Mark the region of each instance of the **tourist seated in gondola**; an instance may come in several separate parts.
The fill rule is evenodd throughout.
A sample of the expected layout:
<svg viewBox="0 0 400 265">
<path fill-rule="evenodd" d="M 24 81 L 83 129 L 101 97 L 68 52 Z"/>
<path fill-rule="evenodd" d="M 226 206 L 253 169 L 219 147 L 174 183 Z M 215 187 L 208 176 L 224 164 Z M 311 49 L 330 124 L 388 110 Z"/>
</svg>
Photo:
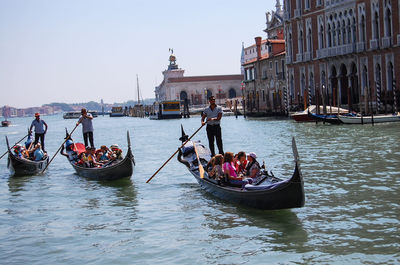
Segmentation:
<svg viewBox="0 0 400 265">
<path fill-rule="evenodd" d="M 64 151 L 64 146 L 62 146 L 61 153 L 63 155 L 67 157 L 68 157 L 69 161 L 76 161 L 78 160 L 78 156 L 77 152 L 73 150 L 73 141 L 69 139 L 69 140 L 66 141 L 65 146 L 66 154 Z"/>
<path fill-rule="evenodd" d="M 246 176 L 252 179 L 253 179 L 257 178 L 260 174 L 261 167 L 256 159 L 257 157 L 255 153 L 254 152 L 250 152 L 247 156 L 248 160 L 248 163 L 246 167 Z"/>
<path fill-rule="evenodd" d="M 108 161 L 109 159 L 109 155 L 111 152 L 107 146 L 103 145 L 96 151 L 96 157 L 98 162 L 104 163 Z"/>
<path fill-rule="evenodd" d="M 45 154 L 42 149 L 40 143 L 37 143 L 33 149 L 32 151 L 33 153 L 33 160 L 35 161 L 39 161 L 44 159 L 45 158 Z"/>
<path fill-rule="evenodd" d="M 96 158 L 96 153 L 95 155 L 96 149 L 93 147 L 88 147 L 87 150 L 87 158 L 89 166 L 90 167 L 101 167 L 103 164 L 97 161 Z"/>
<path fill-rule="evenodd" d="M 76 163 L 77 166 L 84 167 L 89 167 L 89 165 L 87 157 L 86 152 L 83 152 L 78 155 L 78 159 Z"/>
<path fill-rule="evenodd" d="M 110 146 L 111 151 L 110 160 L 114 161 L 117 160 L 121 160 L 123 159 L 123 155 L 122 151 L 117 144 L 114 144 Z"/>
<path fill-rule="evenodd" d="M 246 168 L 248 161 L 246 158 L 246 153 L 242 151 L 241 151 L 237 154 L 236 171 L 240 177 L 240 175 L 245 175 L 246 173 Z"/>
<path fill-rule="evenodd" d="M 249 183 L 247 180 L 243 180 L 242 177 L 238 176 L 236 170 L 235 171 L 235 166 L 233 162 L 234 155 L 230 152 L 226 152 L 224 156 L 224 161 L 223 168 L 224 174 L 227 179 L 227 181 L 230 185 L 244 188 L 245 185 Z"/>
<path fill-rule="evenodd" d="M 210 161 L 212 160 L 212 166 L 211 170 L 208 171 L 208 177 L 214 179 L 219 180 L 223 178 L 224 174 L 222 167 L 223 166 L 224 158 L 221 154 L 218 154 L 214 156 Z"/>
</svg>

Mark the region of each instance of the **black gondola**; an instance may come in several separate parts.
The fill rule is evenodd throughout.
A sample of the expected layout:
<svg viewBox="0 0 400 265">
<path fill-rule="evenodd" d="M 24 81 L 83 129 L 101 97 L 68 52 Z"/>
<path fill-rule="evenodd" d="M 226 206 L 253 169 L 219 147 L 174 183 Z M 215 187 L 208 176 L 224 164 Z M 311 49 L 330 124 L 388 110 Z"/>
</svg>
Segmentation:
<svg viewBox="0 0 400 265">
<path fill-rule="evenodd" d="M 34 161 L 23 158 L 18 158 L 20 157 L 15 156 L 10 148 L 8 139 L 6 136 L 6 140 L 8 151 L 8 162 L 7 166 L 9 169 L 12 175 L 19 176 L 35 175 L 41 173 L 43 170 L 47 165 L 49 161 L 49 159 L 47 155 L 45 156 L 43 160 L 38 161 Z"/>
<path fill-rule="evenodd" d="M 342 123 L 338 117 L 337 115 L 330 115 L 318 114 L 310 112 L 308 112 L 308 116 L 313 119 L 317 121 L 318 122 L 328 123 L 333 124 L 342 124 Z"/>
<path fill-rule="evenodd" d="M 189 141 L 180 151 L 177 160 L 184 164 L 196 179 L 203 189 L 217 197 L 226 201 L 239 204 L 253 208 L 270 210 L 303 207 L 305 202 L 304 185 L 299 163 L 297 150 L 294 138 L 292 139 L 292 147 L 295 160 L 295 167 L 293 175 L 289 179 L 285 180 L 280 179 L 264 171 L 262 175 L 258 178 L 260 180 L 255 184 L 247 184 L 244 188 L 231 186 L 224 182 L 217 182 L 216 180 L 208 178 L 207 173 L 201 178 L 196 154 L 190 150 L 194 143 L 199 155 L 199 159 L 204 168 L 205 168 L 210 158 L 210 151 L 200 143 Z M 183 133 L 181 140 L 184 142 L 187 139 Z"/>
<path fill-rule="evenodd" d="M 76 165 L 75 162 L 68 160 L 78 175 L 85 177 L 89 179 L 100 180 L 107 180 L 105 181 L 115 180 L 132 176 L 133 172 L 133 164 L 135 164 L 134 157 L 131 150 L 131 146 L 129 134 L 129 131 L 127 132 L 128 150 L 125 157 L 120 161 L 116 163 L 111 165 L 98 168 L 88 168 Z"/>
</svg>

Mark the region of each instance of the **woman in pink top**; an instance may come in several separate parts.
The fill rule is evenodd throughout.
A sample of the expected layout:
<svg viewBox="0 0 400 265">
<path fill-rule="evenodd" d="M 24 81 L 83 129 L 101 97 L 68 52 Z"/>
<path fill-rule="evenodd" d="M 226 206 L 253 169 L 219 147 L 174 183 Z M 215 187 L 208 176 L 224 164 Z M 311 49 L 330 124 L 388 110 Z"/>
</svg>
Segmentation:
<svg viewBox="0 0 400 265">
<path fill-rule="evenodd" d="M 224 173 L 228 178 L 229 183 L 234 186 L 239 186 L 243 188 L 244 186 L 245 185 L 249 183 L 248 181 L 244 180 L 242 180 L 242 177 L 239 177 L 236 172 L 234 163 L 233 162 L 233 157 L 234 157 L 233 153 L 229 152 L 226 152 L 224 156 L 224 160 L 223 169 Z"/>
</svg>

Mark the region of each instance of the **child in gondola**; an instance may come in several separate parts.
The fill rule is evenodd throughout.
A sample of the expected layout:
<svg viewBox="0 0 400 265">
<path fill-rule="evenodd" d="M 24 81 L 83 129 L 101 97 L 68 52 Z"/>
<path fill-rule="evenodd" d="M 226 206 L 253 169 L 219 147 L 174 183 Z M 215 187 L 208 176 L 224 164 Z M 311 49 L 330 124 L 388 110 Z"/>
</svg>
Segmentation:
<svg viewBox="0 0 400 265">
<path fill-rule="evenodd" d="M 223 156 L 220 154 L 218 154 L 214 156 L 212 160 L 212 168 L 208 173 L 209 178 L 219 180 L 223 178 L 224 174 L 222 167 L 223 165 Z"/>
</svg>

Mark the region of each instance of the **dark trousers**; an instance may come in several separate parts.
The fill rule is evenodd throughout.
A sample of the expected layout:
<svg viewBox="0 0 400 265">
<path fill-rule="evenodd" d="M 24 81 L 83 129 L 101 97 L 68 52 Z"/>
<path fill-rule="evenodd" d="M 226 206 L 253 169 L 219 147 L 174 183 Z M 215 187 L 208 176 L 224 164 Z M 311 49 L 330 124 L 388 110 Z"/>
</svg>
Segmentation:
<svg viewBox="0 0 400 265">
<path fill-rule="evenodd" d="M 88 146 L 88 140 L 89 140 L 91 148 L 92 147 L 94 147 L 93 132 L 85 132 L 87 133 L 83 133 L 84 142 L 86 147 Z"/>
<path fill-rule="evenodd" d="M 209 143 L 209 148 L 213 157 L 215 154 L 214 141 L 214 137 L 216 140 L 217 146 L 220 154 L 224 155 L 223 149 L 222 138 L 221 129 L 220 125 L 207 125 L 206 130 Z"/>
<path fill-rule="evenodd" d="M 35 146 L 39 141 L 40 138 L 41 146 L 42 150 L 45 151 L 45 142 L 44 144 L 45 134 L 43 133 L 35 133 L 35 137 L 34 144 Z"/>
</svg>

